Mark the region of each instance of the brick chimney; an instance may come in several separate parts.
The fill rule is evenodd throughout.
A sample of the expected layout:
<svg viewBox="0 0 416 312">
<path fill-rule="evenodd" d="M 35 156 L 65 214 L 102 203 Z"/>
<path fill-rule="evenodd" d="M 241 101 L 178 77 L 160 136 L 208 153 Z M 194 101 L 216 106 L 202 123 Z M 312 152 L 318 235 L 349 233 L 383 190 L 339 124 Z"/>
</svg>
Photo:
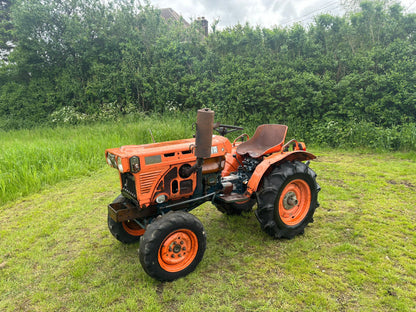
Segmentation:
<svg viewBox="0 0 416 312">
<path fill-rule="evenodd" d="M 206 17 L 198 17 L 197 20 L 197 22 L 201 27 L 203 31 L 203 34 L 206 36 L 208 36 L 208 21 L 204 18 Z"/>
</svg>

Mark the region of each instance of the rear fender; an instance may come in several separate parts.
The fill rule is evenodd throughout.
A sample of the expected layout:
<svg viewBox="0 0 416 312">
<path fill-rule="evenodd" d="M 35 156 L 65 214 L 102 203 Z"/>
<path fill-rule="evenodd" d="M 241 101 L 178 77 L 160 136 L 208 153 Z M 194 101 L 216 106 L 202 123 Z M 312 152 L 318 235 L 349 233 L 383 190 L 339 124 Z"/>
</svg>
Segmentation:
<svg viewBox="0 0 416 312">
<path fill-rule="evenodd" d="M 259 185 L 263 177 L 266 172 L 271 166 L 275 166 L 282 162 L 299 160 L 297 161 L 304 161 L 311 160 L 317 158 L 313 154 L 305 151 L 291 151 L 293 152 L 280 153 L 274 154 L 264 159 L 256 168 L 247 185 L 247 190 L 246 195 L 250 196 L 257 191 Z"/>
</svg>

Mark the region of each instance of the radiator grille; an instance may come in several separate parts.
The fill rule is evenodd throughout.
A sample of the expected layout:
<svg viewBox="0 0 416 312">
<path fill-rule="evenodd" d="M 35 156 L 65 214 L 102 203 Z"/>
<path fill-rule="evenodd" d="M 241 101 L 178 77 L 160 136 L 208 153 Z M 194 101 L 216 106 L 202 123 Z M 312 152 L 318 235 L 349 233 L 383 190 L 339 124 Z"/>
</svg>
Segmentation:
<svg viewBox="0 0 416 312">
<path fill-rule="evenodd" d="M 152 188 L 153 183 L 157 180 L 160 175 L 162 171 L 160 170 L 157 171 L 149 172 L 144 173 L 139 175 L 140 183 L 140 190 L 141 194 L 145 194 L 150 192 Z"/>
<path fill-rule="evenodd" d="M 121 175 L 122 179 L 122 189 L 128 194 L 134 198 L 138 199 L 137 198 L 135 183 L 135 179 L 134 176 L 130 173 L 126 173 Z"/>
</svg>

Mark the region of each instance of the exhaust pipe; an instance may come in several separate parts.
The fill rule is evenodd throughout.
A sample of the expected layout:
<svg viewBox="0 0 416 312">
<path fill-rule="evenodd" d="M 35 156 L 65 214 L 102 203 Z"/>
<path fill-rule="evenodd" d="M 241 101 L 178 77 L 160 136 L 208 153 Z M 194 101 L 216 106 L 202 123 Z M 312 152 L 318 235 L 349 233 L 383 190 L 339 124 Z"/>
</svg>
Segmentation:
<svg viewBox="0 0 416 312">
<path fill-rule="evenodd" d="M 211 155 L 212 137 L 213 133 L 214 117 L 214 111 L 207 108 L 197 110 L 196 132 L 195 141 L 195 156 L 197 157 L 196 164 L 191 167 L 182 167 L 179 173 L 185 177 L 189 177 L 193 172 L 202 167 L 204 157 L 205 158 L 209 158 Z"/>
<path fill-rule="evenodd" d="M 203 109 L 197 110 L 196 134 L 195 145 L 196 143 L 195 152 L 195 156 L 198 158 L 209 158 L 211 155 L 212 137 L 213 133 L 214 115 L 214 111 L 207 108 Z"/>
</svg>

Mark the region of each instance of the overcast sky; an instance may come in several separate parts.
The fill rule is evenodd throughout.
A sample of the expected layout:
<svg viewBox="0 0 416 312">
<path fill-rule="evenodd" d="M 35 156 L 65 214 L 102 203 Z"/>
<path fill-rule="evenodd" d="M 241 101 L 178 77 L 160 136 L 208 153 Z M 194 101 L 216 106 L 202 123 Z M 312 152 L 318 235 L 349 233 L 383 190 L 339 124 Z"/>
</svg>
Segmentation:
<svg viewBox="0 0 416 312">
<path fill-rule="evenodd" d="M 228 26 L 232 26 L 238 23 L 244 24 L 248 21 L 253 27 L 258 25 L 271 28 L 274 26 L 288 26 L 294 23 L 299 22 L 306 24 L 313 20 L 313 16 L 322 13 L 329 13 L 333 15 L 342 15 L 344 12 L 339 0 L 150 0 L 151 4 L 159 9 L 164 8 L 171 8 L 183 16 L 188 21 L 194 20 L 198 17 L 204 16 L 211 24 L 214 20 L 219 19 L 219 27 L 223 28 Z M 398 0 L 408 12 L 416 12 L 416 0 Z"/>
</svg>

